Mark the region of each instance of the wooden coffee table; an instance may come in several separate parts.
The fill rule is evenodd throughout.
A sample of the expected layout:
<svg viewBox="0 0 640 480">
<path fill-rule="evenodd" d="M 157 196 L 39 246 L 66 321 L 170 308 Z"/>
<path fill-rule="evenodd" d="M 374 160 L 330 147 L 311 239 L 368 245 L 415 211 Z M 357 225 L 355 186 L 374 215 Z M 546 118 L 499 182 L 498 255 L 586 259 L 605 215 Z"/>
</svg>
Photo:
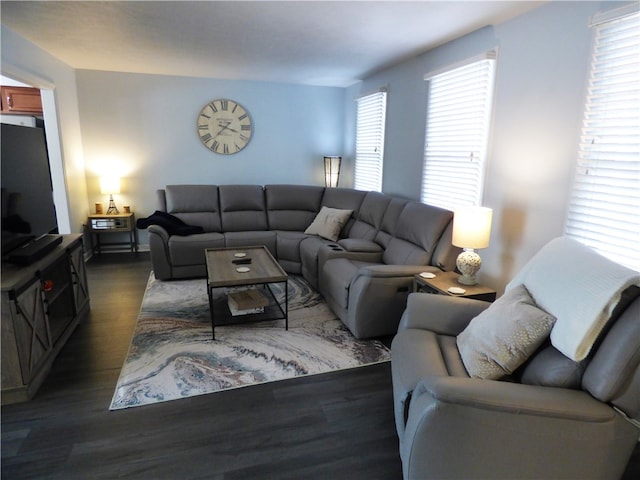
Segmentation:
<svg viewBox="0 0 640 480">
<path fill-rule="evenodd" d="M 251 246 L 247 247 L 219 248 L 205 248 L 205 256 L 207 275 L 207 288 L 212 326 L 212 336 L 215 341 L 215 331 L 216 319 L 225 318 L 224 324 L 281 319 L 285 318 L 285 329 L 288 330 L 288 275 L 277 262 L 265 246 Z M 261 286 L 267 291 L 274 302 L 264 308 L 264 313 L 253 313 L 242 315 L 232 316 L 225 300 L 226 296 L 219 302 L 214 302 L 213 290 L 217 288 L 226 288 L 252 285 Z M 271 287 L 274 283 L 284 283 L 285 295 L 283 303 L 278 301 Z M 251 263 L 245 264 L 237 264 L 232 261 L 251 258 Z"/>
</svg>

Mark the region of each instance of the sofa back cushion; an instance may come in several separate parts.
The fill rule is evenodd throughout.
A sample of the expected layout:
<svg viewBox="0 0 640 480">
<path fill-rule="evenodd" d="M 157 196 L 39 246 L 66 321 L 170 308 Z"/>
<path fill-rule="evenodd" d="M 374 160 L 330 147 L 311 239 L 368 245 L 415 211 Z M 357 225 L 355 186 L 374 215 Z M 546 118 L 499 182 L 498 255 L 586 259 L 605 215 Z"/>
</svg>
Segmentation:
<svg viewBox="0 0 640 480">
<path fill-rule="evenodd" d="M 428 265 L 431 261 L 434 252 L 442 235 L 453 217 L 453 212 L 437 207 L 416 202 L 408 202 L 399 217 L 394 237 L 392 237 L 383 254 L 383 263 L 388 264 L 403 264 Z"/>
<path fill-rule="evenodd" d="M 431 259 L 431 265 L 436 266 L 442 270 L 447 271 L 453 271 L 456 267 L 456 260 L 458 256 L 464 249 L 457 247 L 452 244 L 453 220 L 451 220 L 447 226 L 441 238 L 440 239 Z"/>
<path fill-rule="evenodd" d="M 312 222 L 320 209 L 320 205 L 325 187 L 313 186 L 285 185 L 267 185 L 264 187 L 269 229 L 273 230 L 294 231 L 304 231 Z"/>
<path fill-rule="evenodd" d="M 640 413 L 640 404 L 636 392 L 640 390 L 640 321 L 640 287 L 632 286 L 623 292 L 621 299 L 613 313 L 605 331 L 601 335 L 588 358 L 577 362 L 565 356 L 549 343 L 542 348 L 523 366 L 520 381 L 527 384 L 586 390 L 601 401 L 612 403 L 633 418 Z"/>
<path fill-rule="evenodd" d="M 223 232 L 250 231 L 259 231 L 268 229 L 267 219 L 263 188 L 259 185 L 225 185 L 219 187 L 220 208 Z"/>
<path fill-rule="evenodd" d="M 321 205 L 327 207 L 336 209 L 351 210 L 353 211 L 351 218 L 342 229 L 341 238 L 348 237 L 359 211 L 360 207 L 367 192 L 346 188 L 326 188 L 323 195 Z"/>
<path fill-rule="evenodd" d="M 381 193 L 372 191 L 367 193 L 363 200 L 349 233 L 349 238 L 356 238 L 368 240 L 374 240 L 381 226 L 383 217 L 392 197 Z"/>
<path fill-rule="evenodd" d="M 582 379 L 582 387 L 599 400 L 611 403 L 619 408 L 632 418 L 640 418 L 640 349 L 640 288 L 636 286 L 631 286 L 624 292 L 621 300 L 613 314 L 606 330 L 595 346 L 597 350 L 593 353 Z"/>
<path fill-rule="evenodd" d="M 582 380 L 583 373 L 588 363 L 587 359 L 577 362 L 565 356 L 551 345 L 549 341 L 523 366 L 520 379 L 521 383 L 525 384 L 561 388 L 576 389 L 580 389 Z"/>
<path fill-rule="evenodd" d="M 375 241 L 386 248 L 393 237 L 394 237 L 398 220 L 403 209 L 410 200 L 399 198 L 392 198 L 387 207 L 382 219 L 380 228 L 375 237 Z"/>
<path fill-rule="evenodd" d="M 205 232 L 221 232 L 221 226 L 220 211 L 218 197 L 218 187 L 214 185 L 167 185 L 165 189 L 166 212 L 171 214 L 179 218 L 189 225 L 201 226 Z"/>
</svg>

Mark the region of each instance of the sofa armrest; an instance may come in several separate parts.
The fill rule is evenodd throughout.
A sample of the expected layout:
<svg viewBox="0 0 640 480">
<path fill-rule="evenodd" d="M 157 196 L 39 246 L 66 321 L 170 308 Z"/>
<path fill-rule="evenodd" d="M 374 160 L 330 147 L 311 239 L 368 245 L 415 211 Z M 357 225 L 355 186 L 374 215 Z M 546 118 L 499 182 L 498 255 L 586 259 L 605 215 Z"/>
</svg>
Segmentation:
<svg viewBox="0 0 640 480">
<path fill-rule="evenodd" d="M 354 238 L 347 238 L 338 241 L 338 244 L 345 250 L 349 252 L 381 253 L 383 252 L 383 248 L 377 243 L 373 241 L 369 240 Z"/>
<path fill-rule="evenodd" d="M 170 236 L 164 228 L 158 225 L 151 225 L 148 227 L 149 237 L 149 244 L 152 267 L 155 277 L 160 280 L 164 280 L 172 278 L 172 268 L 171 264 L 168 244 Z"/>
<path fill-rule="evenodd" d="M 166 243 L 169 241 L 170 236 L 166 230 L 162 227 L 158 225 L 152 224 L 153 225 L 149 225 L 148 230 L 149 233 L 159 235 L 162 240 Z"/>
<path fill-rule="evenodd" d="M 420 329 L 433 331 L 434 333 L 455 336 L 464 330 L 470 321 L 491 305 L 491 303 L 479 300 L 425 293 L 413 293 L 408 296 L 407 305 L 398 329 Z"/>
<path fill-rule="evenodd" d="M 483 410 L 498 411 L 520 415 L 557 418 L 587 422 L 608 422 L 617 414 L 613 409 L 581 390 L 545 387 L 500 381 L 493 381 L 464 377 L 429 376 L 421 380 L 414 391 L 412 401 L 422 395 L 427 394 L 440 403 L 453 404 Z"/>
<path fill-rule="evenodd" d="M 619 478 L 637 440 L 637 429 L 606 404 L 600 402 L 583 391 L 459 377 L 431 376 L 423 378 L 414 391 L 409 404 L 406 425 L 401 434 L 401 454 L 406 478 Z"/>
</svg>

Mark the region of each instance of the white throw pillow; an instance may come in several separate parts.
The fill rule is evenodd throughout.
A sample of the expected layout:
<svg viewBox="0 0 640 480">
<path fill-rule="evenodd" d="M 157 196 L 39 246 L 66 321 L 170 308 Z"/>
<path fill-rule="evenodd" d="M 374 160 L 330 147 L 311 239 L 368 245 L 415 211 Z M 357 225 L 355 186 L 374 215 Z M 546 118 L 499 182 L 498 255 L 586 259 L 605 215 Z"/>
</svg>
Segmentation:
<svg viewBox="0 0 640 480">
<path fill-rule="evenodd" d="M 336 209 L 327 207 L 322 207 L 320 212 L 317 215 L 314 220 L 305 231 L 305 233 L 310 234 L 319 235 L 319 236 L 332 241 L 337 241 L 342 228 L 347 222 L 351 215 L 353 210 Z"/>
<path fill-rule="evenodd" d="M 457 345 L 465 367 L 471 377 L 494 380 L 510 374 L 527 360 L 550 334 L 556 318 L 537 307 L 527 290 L 522 284 L 508 291 L 488 308 L 472 320 L 466 328 L 457 337 Z"/>
</svg>

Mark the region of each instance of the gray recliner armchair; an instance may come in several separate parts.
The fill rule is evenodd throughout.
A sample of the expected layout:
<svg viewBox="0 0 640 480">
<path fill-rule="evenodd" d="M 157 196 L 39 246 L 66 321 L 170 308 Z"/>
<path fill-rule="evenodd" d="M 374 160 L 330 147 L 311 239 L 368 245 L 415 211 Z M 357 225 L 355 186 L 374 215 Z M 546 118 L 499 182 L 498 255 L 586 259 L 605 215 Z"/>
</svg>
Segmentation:
<svg viewBox="0 0 640 480">
<path fill-rule="evenodd" d="M 458 346 L 458 337 L 473 319 L 490 308 L 491 304 L 474 300 L 420 293 L 410 295 L 398 332 L 392 343 L 392 368 L 395 414 L 404 479 L 455 478 L 465 479 L 482 478 L 620 478 L 640 435 L 640 294 L 640 276 L 598 256 L 588 248 L 567 239 L 558 239 L 541 251 L 507 287 L 507 292 L 523 284 L 539 308 L 556 317 L 550 340 L 544 341 L 522 365 L 503 378 L 490 380 L 470 376 Z M 616 281 L 619 287 L 607 303 L 606 313 L 596 330 L 590 332 L 586 351 L 576 348 L 581 361 L 568 357 L 553 344 L 567 350 L 557 332 L 564 337 L 565 317 L 577 311 L 579 319 L 588 319 L 585 304 Z M 587 271 L 592 264 L 597 265 L 595 285 L 585 278 L 575 278 L 574 288 L 566 285 L 560 296 L 554 291 L 556 282 L 565 282 L 574 272 Z M 559 260 L 551 271 L 548 252 L 559 246 L 572 253 Z"/>
</svg>

